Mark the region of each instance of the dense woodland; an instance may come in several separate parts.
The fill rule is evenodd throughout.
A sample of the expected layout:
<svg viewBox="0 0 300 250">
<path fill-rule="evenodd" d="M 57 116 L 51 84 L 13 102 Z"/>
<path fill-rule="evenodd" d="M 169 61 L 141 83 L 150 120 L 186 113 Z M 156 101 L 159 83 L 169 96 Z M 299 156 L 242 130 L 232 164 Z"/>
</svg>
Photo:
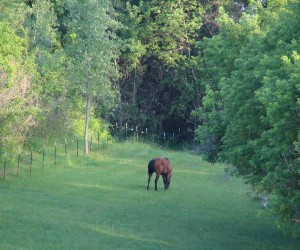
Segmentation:
<svg viewBox="0 0 300 250">
<path fill-rule="evenodd" d="M 25 147 L 66 135 L 84 135 L 86 143 L 90 134 L 100 129 L 102 134 L 108 133 L 106 124 L 136 126 L 160 133 L 164 131 L 174 132 L 181 129 L 183 135 L 180 139 L 194 143 L 203 157 L 210 162 L 226 162 L 230 174 L 241 176 L 260 194 L 268 194 L 272 199 L 271 208 L 294 236 L 300 236 L 300 118 L 299 114 L 300 72 L 300 3 L 296 0 L 224 0 L 217 1 L 203 0 L 127 0 L 1 0 L 0 5 L 0 153 L 14 153 Z"/>
</svg>

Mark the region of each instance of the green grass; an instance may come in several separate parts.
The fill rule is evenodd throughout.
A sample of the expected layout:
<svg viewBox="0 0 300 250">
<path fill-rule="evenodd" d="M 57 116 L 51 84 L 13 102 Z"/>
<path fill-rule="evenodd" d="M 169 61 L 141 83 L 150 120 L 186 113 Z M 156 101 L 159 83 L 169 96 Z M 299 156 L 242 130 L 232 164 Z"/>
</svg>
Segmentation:
<svg viewBox="0 0 300 250">
<path fill-rule="evenodd" d="M 97 152 L 92 152 L 89 157 L 59 157 L 59 164 L 47 163 L 42 168 L 40 159 L 32 167 L 32 173 L 29 174 L 28 168 L 23 167 L 18 178 L 8 174 L 6 181 L 0 181 L 0 249 L 231 249 L 298 249 L 300 241 L 291 239 L 283 235 L 277 228 L 272 217 L 265 216 L 261 204 L 250 199 L 247 194 L 250 188 L 237 178 L 224 179 L 223 165 L 212 165 L 189 153 L 165 151 L 147 145 L 132 143 L 108 144 Z M 146 190 L 147 180 L 147 165 L 149 160 L 157 156 L 169 157 L 173 166 L 173 176 L 169 190 L 164 192 L 161 178 L 158 184 L 158 191 L 154 192 L 154 177 L 152 180 L 149 191 Z M 41 154 L 34 157 L 41 158 Z M 8 168 L 8 172 L 15 172 Z"/>
</svg>

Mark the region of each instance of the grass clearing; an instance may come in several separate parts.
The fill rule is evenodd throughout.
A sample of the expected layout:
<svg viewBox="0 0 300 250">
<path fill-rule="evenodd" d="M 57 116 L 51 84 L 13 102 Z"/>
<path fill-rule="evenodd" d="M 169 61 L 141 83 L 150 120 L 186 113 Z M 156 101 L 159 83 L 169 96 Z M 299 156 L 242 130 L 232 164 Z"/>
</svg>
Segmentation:
<svg viewBox="0 0 300 250">
<path fill-rule="evenodd" d="M 273 218 L 265 216 L 261 204 L 252 200 L 246 195 L 250 188 L 239 179 L 233 178 L 224 181 L 223 165 L 213 165 L 201 160 L 200 157 L 181 152 L 166 151 L 143 144 L 131 143 L 108 144 L 99 151 L 91 153 L 89 157 L 64 157 L 56 167 L 47 163 L 43 169 L 36 163 L 31 174 L 23 170 L 17 178 L 10 177 L 5 181 L 0 181 L 0 249 L 231 249 L 298 249 L 300 241 L 284 236 L 276 227 Z M 164 191 L 161 177 L 158 184 L 158 191 L 154 192 L 154 178 L 152 178 L 149 191 L 146 190 L 147 182 L 147 165 L 149 160 L 157 156 L 167 157 L 172 161 L 173 175 L 169 191 Z"/>
</svg>

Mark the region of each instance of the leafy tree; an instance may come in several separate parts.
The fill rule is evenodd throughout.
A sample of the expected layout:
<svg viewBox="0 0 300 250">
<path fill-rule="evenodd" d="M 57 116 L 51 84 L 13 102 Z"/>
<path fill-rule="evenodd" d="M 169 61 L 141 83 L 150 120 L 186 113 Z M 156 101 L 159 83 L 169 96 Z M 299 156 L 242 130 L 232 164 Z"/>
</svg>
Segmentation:
<svg viewBox="0 0 300 250">
<path fill-rule="evenodd" d="M 112 102 L 115 96 L 111 83 L 117 76 L 117 72 L 115 64 L 115 60 L 118 54 L 119 44 L 114 33 L 117 24 L 111 18 L 109 14 L 111 10 L 109 1 L 80 1 L 70 0 L 66 2 L 69 13 L 68 34 L 68 41 L 66 45 L 66 51 L 69 58 L 68 70 L 67 72 L 70 78 L 72 93 L 80 98 L 84 97 L 86 99 L 85 118 L 85 152 L 88 153 L 88 131 L 90 116 L 91 104 L 97 100 L 104 103 L 108 99 Z"/>
<path fill-rule="evenodd" d="M 129 29 L 123 29 L 119 35 L 127 40 L 127 49 L 123 52 L 119 62 L 122 73 L 122 77 L 118 84 L 118 88 L 120 92 L 120 104 L 116 115 L 119 124 L 126 123 L 134 123 L 134 125 L 151 127 L 156 130 L 178 131 L 178 128 L 185 128 L 188 132 L 191 139 L 198 120 L 191 114 L 192 110 L 200 108 L 205 89 L 205 81 L 207 73 L 197 65 L 202 63 L 201 55 L 202 51 L 195 48 L 196 42 L 204 37 L 211 37 L 219 32 L 219 25 L 216 19 L 219 14 L 220 5 L 229 11 L 231 16 L 238 20 L 245 8 L 249 5 L 249 1 L 188 1 L 184 0 L 168 1 L 114 1 L 119 14 L 119 20 Z"/>
<path fill-rule="evenodd" d="M 34 88 L 35 86 L 35 66 L 33 58 L 28 52 L 28 45 L 24 30 L 23 25 L 27 12 L 26 6 L 16 1 L 5 1 L 0 3 L 0 8 L 2 12 L 0 19 L 0 105 L 0 149 L 9 153 L 18 151 L 25 142 L 29 135 L 32 127 L 36 125 L 37 117 L 39 111 L 37 103 L 37 93 Z M 14 17 L 13 13 L 17 14 Z"/>
<path fill-rule="evenodd" d="M 37 65 L 37 69 L 39 76 L 38 83 L 40 100 L 39 104 L 42 111 L 40 114 L 38 124 L 32 133 L 32 141 L 41 141 L 41 138 L 48 140 L 52 137 L 64 135 L 70 130 L 71 99 L 67 97 L 67 80 L 63 75 L 63 71 L 65 60 L 65 56 L 61 46 L 60 36 L 61 37 L 58 21 L 57 12 L 57 4 L 55 0 L 55 4 L 48 0 L 35 0 L 27 2 L 30 7 L 30 15 L 27 16 L 25 24 L 28 30 L 29 44 L 30 51 L 35 57 L 35 61 Z"/>
<path fill-rule="evenodd" d="M 222 141 L 227 125 L 224 118 L 221 113 L 225 106 L 235 103 L 239 106 L 238 101 L 234 102 L 233 96 L 226 92 L 222 86 L 227 87 L 229 92 L 235 89 L 231 88 L 232 84 L 227 84 L 227 79 L 231 79 L 232 72 L 239 66 L 235 62 L 239 56 L 241 50 L 249 41 L 252 36 L 259 36 L 260 32 L 259 25 L 259 21 L 256 16 L 244 15 L 239 22 L 235 22 L 221 7 L 217 21 L 220 26 L 220 34 L 216 35 L 211 38 L 205 38 L 198 43 L 199 49 L 203 50 L 204 54 L 202 64 L 199 64 L 203 76 L 201 80 L 206 87 L 205 94 L 203 98 L 202 106 L 193 113 L 199 117 L 200 125 L 196 132 L 196 136 L 201 145 L 201 151 L 208 160 L 215 162 L 223 144 Z M 249 87 L 241 82 L 241 86 Z M 229 102 L 224 104 L 225 99 Z M 232 120 L 230 115 L 227 116 Z M 233 109 L 230 109 L 235 114 Z"/>
<path fill-rule="evenodd" d="M 294 222 L 300 218 L 300 202 L 299 197 L 300 193 L 299 176 L 299 155 L 297 150 L 299 130 L 298 126 L 300 122 L 299 115 L 299 58 L 300 51 L 299 40 L 300 34 L 298 29 L 300 9 L 300 4 L 296 1 L 290 1 L 289 5 L 281 12 L 279 17 L 281 21 L 272 27 L 265 38 L 262 42 L 266 53 L 260 62 L 258 71 L 263 77 L 262 79 L 263 85 L 256 93 L 256 97 L 261 104 L 265 111 L 265 115 L 261 119 L 265 125 L 265 129 L 255 145 L 257 157 L 261 163 L 261 167 L 267 172 L 262 181 L 263 189 L 276 194 L 275 210 L 280 216 L 282 220 L 292 225 L 294 236 L 300 236 L 300 225 Z"/>
<path fill-rule="evenodd" d="M 206 94 L 203 100 L 203 108 L 197 112 L 203 123 L 198 130 L 198 137 L 201 143 L 207 138 L 217 138 L 216 142 L 211 143 L 214 147 L 209 148 L 207 152 L 208 159 L 220 159 L 235 167 L 235 173 L 242 176 L 255 187 L 258 192 L 274 194 L 273 210 L 280 215 L 281 219 L 292 226 L 294 236 L 299 235 L 299 226 L 297 222 L 299 217 L 299 171 L 298 167 L 299 132 L 298 128 L 299 120 L 298 108 L 299 88 L 298 84 L 299 56 L 299 33 L 298 29 L 299 17 L 299 3 L 295 1 L 274 1 L 255 8 L 250 6 L 239 22 L 235 22 L 224 14 L 221 20 L 220 34 L 202 44 L 204 53 L 204 66 L 208 65 L 210 71 L 214 76 L 211 81 L 207 80 Z"/>
<path fill-rule="evenodd" d="M 202 15 L 204 11 L 202 5 L 197 1 L 185 1 L 178 0 L 174 1 L 127 1 L 124 8 L 124 14 L 120 17 L 124 24 L 130 27 L 130 30 L 125 30 L 120 34 L 127 39 L 127 48 L 122 55 L 120 63 L 123 74 L 122 82 L 120 82 L 121 100 L 118 117 L 124 117 L 127 122 L 159 129 L 166 128 L 173 129 L 185 126 L 186 122 L 189 118 L 192 107 L 199 102 L 197 93 L 195 96 L 194 91 L 199 92 L 199 85 L 197 81 L 197 69 L 195 61 L 193 57 L 195 41 L 202 26 Z"/>
</svg>

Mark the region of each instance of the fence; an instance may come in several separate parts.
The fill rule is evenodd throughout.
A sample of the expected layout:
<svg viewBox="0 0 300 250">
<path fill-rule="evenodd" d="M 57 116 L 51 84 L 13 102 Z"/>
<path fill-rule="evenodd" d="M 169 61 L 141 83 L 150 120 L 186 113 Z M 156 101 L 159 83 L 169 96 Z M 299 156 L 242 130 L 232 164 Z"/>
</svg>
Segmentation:
<svg viewBox="0 0 300 250">
<path fill-rule="evenodd" d="M 115 124 L 110 126 L 110 128 L 112 135 L 120 140 L 126 140 L 130 139 L 138 141 L 143 141 L 159 143 L 175 143 L 175 144 L 181 141 L 185 140 L 190 137 L 189 132 L 180 128 L 175 129 L 172 131 L 162 131 L 158 132 L 147 128 L 148 127 L 142 126 L 131 126 L 126 123 L 125 126 L 121 126 L 117 123 Z"/>
<path fill-rule="evenodd" d="M 20 151 L 16 154 L 9 154 L 5 152 L 1 154 L 0 161 L 0 165 L 2 162 L 2 168 L 0 167 L 0 179 L 2 175 L 2 180 L 6 180 L 8 175 L 12 175 L 19 176 L 21 169 L 29 173 L 33 172 L 33 164 L 35 160 L 37 166 L 44 168 L 46 164 L 50 166 L 55 166 L 59 164 L 59 161 L 62 162 L 62 159 L 66 159 L 69 157 L 79 157 L 81 153 L 83 156 L 83 141 L 77 137 L 75 138 L 66 138 L 60 141 L 56 141 L 51 145 L 47 145 L 45 144 L 41 147 L 35 149 L 32 145 L 28 151 Z M 89 143 L 89 150 L 100 150 L 100 139 L 99 135 L 95 142 L 93 142 L 93 138 L 91 136 Z M 107 139 L 104 143 L 108 143 Z"/>
<path fill-rule="evenodd" d="M 8 176 L 17 176 L 20 174 L 21 170 L 30 173 L 33 171 L 33 163 L 36 162 L 38 167 L 43 168 L 46 166 L 55 166 L 57 165 L 65 159 L 69 157 L 77 157 L 84 154 L 83 149 L 83 140 L 78 137 L 74 138 L 66 138 L 62 140 L 58 140 L 49 145 L 44 144 L 43 146 L 35 148 L 32 145 L 28 151 L 21 151 L 16 154 L 8 154 L 4 152 L 0 155 L 0 164 L 2 163 L 2 167 L 0 166 L 0 178 L 5 181 Z M 152 142 L 168 145 L 176 144 L 182 137 L 181 129 L 178 129 L 178 133 L 172 132 L 152 133 L 147 128 L 143 129 L 139 129 L 137 126 L 130 128 L 126 123 L 125 127 L 119 127 L 116 125 L 110 127 L 111 133 L 113 137 L 120 141 Z M 102 144 L 107 145 L 110 139 L 101 140 L 98 132 L 96 138 L 90 137 L 89 144 L 89 151 L 99 151 Z"/>
</svg>

